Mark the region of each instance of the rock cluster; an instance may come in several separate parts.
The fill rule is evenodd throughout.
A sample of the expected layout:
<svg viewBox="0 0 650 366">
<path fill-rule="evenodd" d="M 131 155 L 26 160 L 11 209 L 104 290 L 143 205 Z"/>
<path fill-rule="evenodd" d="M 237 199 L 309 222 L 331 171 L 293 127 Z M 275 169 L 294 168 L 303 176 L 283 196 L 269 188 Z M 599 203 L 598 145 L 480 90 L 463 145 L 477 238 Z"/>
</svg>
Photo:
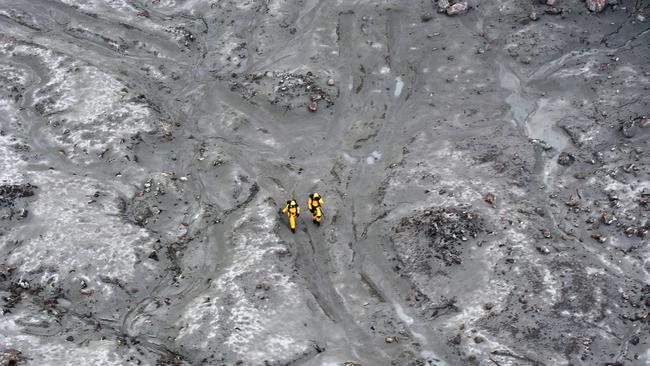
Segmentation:
<svg viewBox="0 0 650 366">
<path fill-rule="evenodd" d="M 465 13 L 469 10 L 469 6 L 467 1 L 443 0 L 438 0 L 436 5 L 438 13 L 445 13 L 450 16 Z"/>
</svg>

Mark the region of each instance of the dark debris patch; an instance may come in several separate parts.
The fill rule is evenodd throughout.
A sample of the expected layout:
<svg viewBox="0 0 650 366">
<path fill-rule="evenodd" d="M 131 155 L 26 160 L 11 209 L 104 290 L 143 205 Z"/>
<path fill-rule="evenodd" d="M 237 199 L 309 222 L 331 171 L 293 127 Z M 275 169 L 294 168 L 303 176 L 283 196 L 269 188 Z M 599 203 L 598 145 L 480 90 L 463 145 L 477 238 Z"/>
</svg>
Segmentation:
<svg viewBox="0 0 650 366">
<path fill-rule="evenodd" d="M 480 233 L 484 231 L 484 224 L 483 220 L 479 215 L 465 207 L 446 207 L 444 208 L 434 208 L 426 210 L 420 215 L 410 218 L 404 218 L 396 228 L 396 232 L 401 232 L 407 230 L 412 230 L 418 233 L 423 233 L 428 240 L 428 246 L 435 253 L 435 257 L 443 261 L 446 265 L 461 264 L 462 247 L 462 243 L 477 237 Z"/>
<path fill-rule="evenodd" d="M 335 89 L 333 82 L 325 82 L 326 87 L 321 86 L 320 78 L 310 71 L 303 73 L 266 71 L 240 75 L 232 73 L 229 83 L 230 90 L 240 94 L 242 98 L 252 103 L 260 98 L 273 105 L 277 105 L 289 110 L 301 107 L 311 106 L 309 110 L 316 111 L 319 105 L 333 106 L 335 97 L 332 93 Z"/>
<path fill-rule="evenodd" d="M 0 220 L 11 220 L 15 218 L 21 219 L 27 217 L 28 213 L 26 202 L 19 202 L 19 199 L 34 196 L 34 191 L 37 187 L 28 183 L 26 184 L 0 185 Z"/>
<path fill-rule="evenodd" d="M 30 359 L 24 356 L 22 352 L 16 349 L 10 348 L 5 348 L 0 354 L 0 365 L 13 366 L 18 365 L 25 362 Z"/>
</svg>

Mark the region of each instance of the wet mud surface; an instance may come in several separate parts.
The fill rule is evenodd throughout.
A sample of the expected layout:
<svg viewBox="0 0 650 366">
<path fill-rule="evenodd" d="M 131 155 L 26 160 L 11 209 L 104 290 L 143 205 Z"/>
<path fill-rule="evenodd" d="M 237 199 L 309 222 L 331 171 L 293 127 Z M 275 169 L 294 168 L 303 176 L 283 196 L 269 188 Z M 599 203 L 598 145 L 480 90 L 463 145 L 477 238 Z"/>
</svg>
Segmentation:
<svg viewBox="0 0 650 366">
<path fill-rule="evenodd" d="M 650 3 L 642 0 L 532 1 L 355 1 L 5 0 L 0 6 L 0 364 L 38 365 L 85 364 L 200 365 L 646 365 L 650 363 L 650 174 Z M 323 225 L 313 225 L 306 209 L 307 195 L 316 190 L 325 198 Z M 304 208 L 294 235 L 278 211 L 292 197 Z"/>
</svg>

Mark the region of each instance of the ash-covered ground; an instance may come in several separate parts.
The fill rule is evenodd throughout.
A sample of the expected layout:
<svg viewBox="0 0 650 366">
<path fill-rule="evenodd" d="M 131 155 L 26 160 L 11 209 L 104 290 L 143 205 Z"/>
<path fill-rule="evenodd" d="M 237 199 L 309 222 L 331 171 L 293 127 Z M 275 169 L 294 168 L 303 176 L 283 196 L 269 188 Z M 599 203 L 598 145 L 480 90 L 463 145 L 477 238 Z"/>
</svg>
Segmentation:
<svg viewBox="0 0 650 366">
<path fill-rule="evenodd" d="M 2 0 L 0 12 L 0 364 L 5 365 L 497 365 L 650 365 L 650 2 L 646 0 L 506 0 L 502 1 L 392 0 Z M 323 226 L 313 226 L 305 206 L 308 193 L 321 192 L 325 201 Z M 294 235 L 278 209 L 293 196 L 304 208 Z"/>
</svg>

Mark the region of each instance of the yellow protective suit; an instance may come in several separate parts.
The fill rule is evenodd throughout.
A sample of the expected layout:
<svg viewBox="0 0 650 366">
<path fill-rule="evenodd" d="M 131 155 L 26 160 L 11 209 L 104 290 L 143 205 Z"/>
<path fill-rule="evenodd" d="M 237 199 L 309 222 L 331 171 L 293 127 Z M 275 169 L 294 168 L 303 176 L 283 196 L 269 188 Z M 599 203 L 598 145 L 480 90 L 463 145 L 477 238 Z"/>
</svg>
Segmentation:
<svg viewBox="0 0 650 366">
<path fill-rule="evenodd" d="M 312 214 L 312 219 L 315 224 L 320 225 L 322 217 L 322 206 L 324 203 L 322 197 L 317 193 L 313 193 L 315 194 L 310 195 L 308 199 L 307 204 L 309 210 Z"/>
<path fill-rule="evenodd" d="M 296 227 L 296 217 L 299 216 L 300 212 L 300 208 L 295 200 L 290 200 L 292 201 L 287 201 L 287 203 L 283 209 L 282 212 L 287 213 L 289 220 L 291 230 L 295 233 Z"/>
</svg>

